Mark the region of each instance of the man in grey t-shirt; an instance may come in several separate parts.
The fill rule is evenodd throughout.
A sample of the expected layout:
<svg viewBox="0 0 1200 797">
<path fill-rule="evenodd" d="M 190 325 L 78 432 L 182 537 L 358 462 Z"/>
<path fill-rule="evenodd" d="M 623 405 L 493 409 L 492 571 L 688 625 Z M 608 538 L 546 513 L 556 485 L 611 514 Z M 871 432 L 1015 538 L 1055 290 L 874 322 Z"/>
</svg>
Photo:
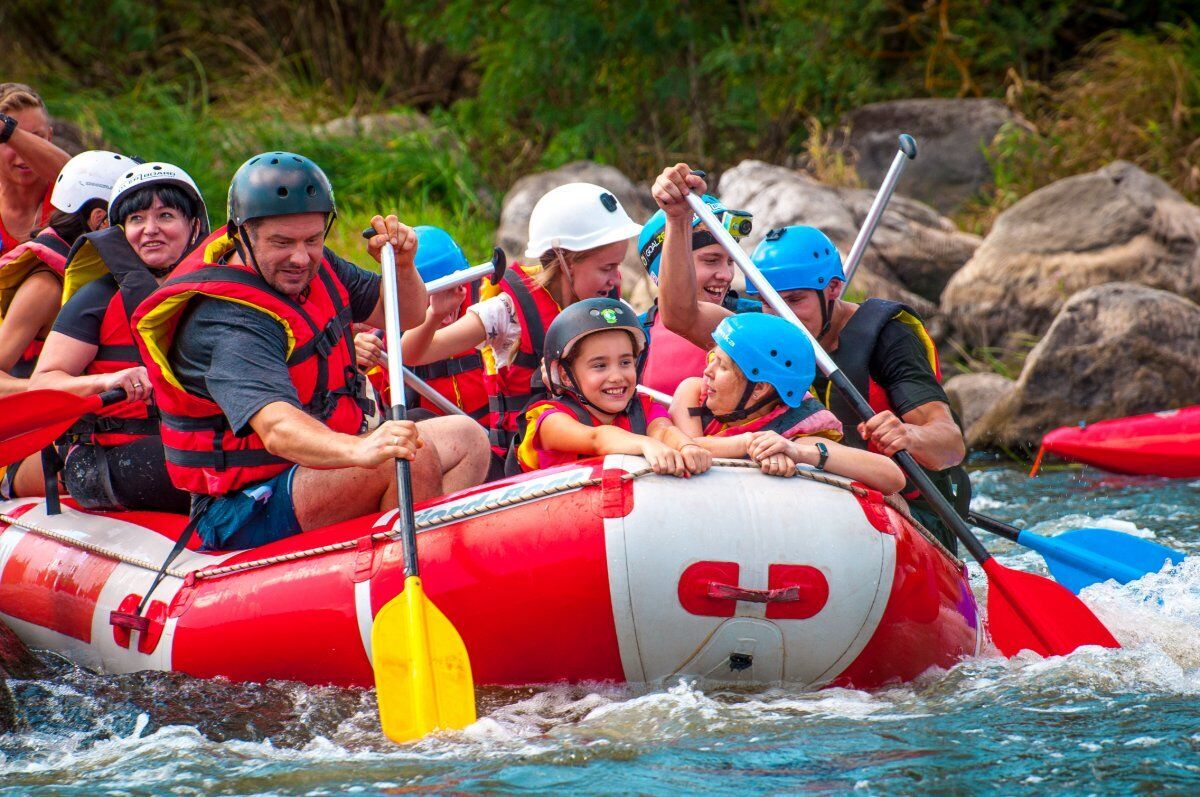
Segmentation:
<svg viewBox="0 0 1200 797">
<path fill-rule="evenodd" d="M 247 162 L 234 176 L 230 191 L 228 239 L 211 244 L 203 266 L 179 278 L 196 281 L 178 298 L 186 298 L 166 354 L 166 369 L 150 368 L 163 411 L 164 445 L 173 481 L 202 498 L 192 504 L 199 534 L 209 549 L 245 548 L 397 506 L 394 458 L 412 459 L 414 499 L 421 500 L 481 483 L 486 472 L 489 452 L 485 432 L 468 417 L 445 417 L 422 422 L 388 421 L 369 434 L 358 435 L 361 416 L 353 394 L 360 377 L 354 365 L 351 322 L 384 326 L 379 276 L 361 270 L 323 247 L 335 210 L 328 180 L 314 162 L 290 153 L 266 153 Z M 413 327 L 424 318 L 428 297 L 414 265 L 417 235 L 393 216 L 376 216 L 367 251 L 378 261 L 383 245 L 395 247 L 402 327 Z M 299 343 L 295 323 L 307 337 L 304 320 L 324 327 L 306 344 Z M 159 306 L 153 296 L 138 312 L 154 313 Z M 220 275 L 211 290 L 203 290 L 205 276 Z M 220 410 L 216 416 L 196 408 L 214 405 Z"/>
</svg>

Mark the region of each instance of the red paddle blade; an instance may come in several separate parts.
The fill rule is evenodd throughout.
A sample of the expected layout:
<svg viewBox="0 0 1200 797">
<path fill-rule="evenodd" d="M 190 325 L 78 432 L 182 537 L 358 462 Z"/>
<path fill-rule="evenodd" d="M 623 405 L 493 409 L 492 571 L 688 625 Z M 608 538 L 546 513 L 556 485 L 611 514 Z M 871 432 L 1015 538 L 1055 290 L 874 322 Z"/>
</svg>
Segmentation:
<svg viewBox="0 0 1200 797">
<path fill-rule="evenodd" d="M 98 410 L 101 406 L 100 396 L 82 397 L 61 391 L 49 390 L 36 390 L 22 393 L 0 399 L 0 463 L 8 463 L 20 460 L 40 450 L 51 443 L 86 413 Z"/>
<path fill-rule="evenodd" d="M 1119 649 L 1119 644 L 1104 625 L 1080 599 L 1064 587 L 1044 577 L 1003 567 L 993 557 L 981 564 L 989 580 L 988 601 L 988 627 L 995 645 L 1008 658 L 1027 648 L 1043 656 L 1066 655 L 1086 644 Z"/>
</svg>

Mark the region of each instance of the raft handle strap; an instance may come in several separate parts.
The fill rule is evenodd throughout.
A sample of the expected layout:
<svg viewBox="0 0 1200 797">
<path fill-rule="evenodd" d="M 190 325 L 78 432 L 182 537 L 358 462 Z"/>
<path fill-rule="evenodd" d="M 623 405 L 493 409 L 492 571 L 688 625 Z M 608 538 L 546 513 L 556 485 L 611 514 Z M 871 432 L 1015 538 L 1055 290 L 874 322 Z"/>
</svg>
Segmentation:
<svg viewBox="0 0 1200 797">
<path fill-rule="evenodd" d="M 709 598 L 759 603 L 775 603 L 798 602 L 801 598 L 799 585 L 795 585 L 773 589 L 753 589 L 716 582 L 709 582 L 707 593 Z"/>
<path fill-rule="evenodd" d="M 111 625 L 144 632 L 149 629 L 149 619 L 142 614 L 156 588 L 167 574 L 171 564 L 186 547 L 194 533 L 199 521 L 214 499 L 214 496 L 202 495 L 194 498 L 190 519 L 180 534 L 175 544 L 156 573 L 152 582 L 133 613 L 114 611 L 110 612 L 109 621 Z"/>
</svg>

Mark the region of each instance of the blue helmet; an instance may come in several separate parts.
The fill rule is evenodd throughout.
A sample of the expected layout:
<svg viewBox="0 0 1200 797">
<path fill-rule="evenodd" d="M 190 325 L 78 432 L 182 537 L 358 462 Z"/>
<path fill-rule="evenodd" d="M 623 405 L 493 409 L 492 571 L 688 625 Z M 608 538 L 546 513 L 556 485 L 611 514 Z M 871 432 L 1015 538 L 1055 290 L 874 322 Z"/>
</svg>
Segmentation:
<svg viewBox="0 0 1200 797">
<path fill-rule="evenodd" d="M 716 345 L 729 356 L 747 378 L 749 389 L 754 383 L 764 382 L 772 386 L 781 400 L 789 406 L 796 407 L 802 403 L 815 375 L 815 357 L 809 338 L 791 323 L 777 316 L 757 313 L 747 313 L 727 317 L 717 327 L 713 334 Z"/>
<path fill-rule="evenodd" d="M 752 260 L 775 290 L 779 292 L 798 289 L 822 290 L 835 278 L 845 281 L 840 253 L 830 239 L 818 229 L 810 226 L 790 226 L 771 230 L 753 251 Z M 751 284 L 747 284 L 747 295 L 758 295 L 758 290 Z"/>
<path fill-rule="evenodd" d="M 638 250 L 643 264 L 649 274 L 657 281 L 661 252 L 665 236 L 666 214 L 660 209 L 654 213 L 644 225 L 638 239 Z M 704 195 L 702 199 L 735 239 L 740 239 L 750 232 L 752 224 L 752 215 L 746 211 L 730 210 L 718 199 L 711 195 Z M 693 214 L 691 226 L 695 227 L 700 224 L 700 219 Z"/>
<path fill-rule="evenodd" d="M 415 260 L 415 264 L 423 282 L 429 282 L 469 267 L 469 263 L 461 248 L 446 231 L 434 226 L 422 225 L 414 228 L 418 238 L 418 245 Z"/>
</svg>

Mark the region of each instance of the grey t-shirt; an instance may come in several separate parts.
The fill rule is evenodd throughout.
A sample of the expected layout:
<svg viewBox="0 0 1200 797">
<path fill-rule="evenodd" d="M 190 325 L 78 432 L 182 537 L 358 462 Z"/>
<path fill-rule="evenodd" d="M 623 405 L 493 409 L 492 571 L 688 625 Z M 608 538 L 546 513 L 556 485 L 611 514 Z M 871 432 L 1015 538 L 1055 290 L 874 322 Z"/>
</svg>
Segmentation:
<svg viewBox="0 0 1200 797">
<path fill-rule="evenodd" d="M 182 386 L 190 393 L 213 401 L 221 408 L 235 434 L 245 436 L 252 432 L 248 422 L 260 409 L 273 402 L 285 402 L 301 409 L 302 404 L 288 374 L 286 333 L 281 325 L 265 313 L 235 302 L 209 298 L 199 298 L 190 302 L 181 320 L 169 353 L 170 363 Z M 381 278 L 327 251 L 330 264 L 350 295 L 350 306 L 353 322 L 366 321 L 379 300 Z M 348 325 L 343 334 L 353 336 Z"/>
</svg>

